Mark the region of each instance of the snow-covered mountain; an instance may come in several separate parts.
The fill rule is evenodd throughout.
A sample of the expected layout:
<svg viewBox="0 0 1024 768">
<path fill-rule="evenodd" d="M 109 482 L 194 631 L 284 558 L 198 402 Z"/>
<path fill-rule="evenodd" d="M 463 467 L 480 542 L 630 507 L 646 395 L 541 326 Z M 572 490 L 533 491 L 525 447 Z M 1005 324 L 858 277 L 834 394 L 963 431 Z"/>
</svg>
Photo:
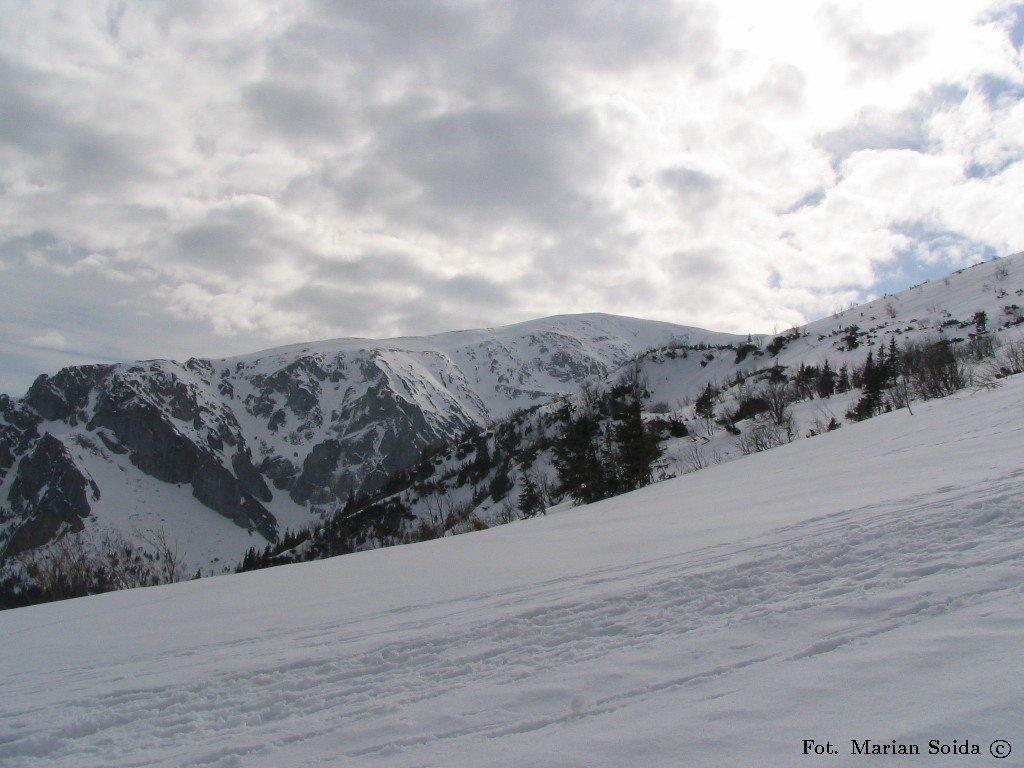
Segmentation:
<svg viewBox="0 0 1024 768">
<path fill-rule="evenodd" d="M 425 446 L 448 443 L 471 427 L 480 427 L 606 375 L 645 350 L 669 344 L 731 345 L 735 336 L 657 322 L 597 314 L 548 318 L 507 327 L 383 341 L 342 339 L 288 347 L 222 360 L 150 361 L 118 365 L 75 366 L 37 379 L 21 400 L 0 396 L 0 560 L 43 545 L 63 530 L 116 530 L 129 537 L 159 532 L 188 558 L 191 573 L 200 566 L 207 574 L 235 564 L 249 547 L 275 540 L 286 529 L 301 528 L 344 503 L 352 491 L 373 491 L 393 472 L 411 464 Z"/>
<path fill-rule="evenodd" d="M 417 538 L 416 522 L 432 515 L 484 526 L 512 518 L 507 508 L 521 493 L 527 473 L 542 483 L 552 479 L 552 451 L 544 436 L 552 424 L 551 398 L 576 392 L 585 383 L 614 387 L 626 368 L 643 381 L 645 417 L 682 427 L 663 443 L 659 479 L 746 454 L 742 421 L 763 403 L 768 378 L 794 382 L 800 370 L 858 368 L 869 351 L 943 339 L 964 341 L 983 336 L 993 349 L 1024 334 L 1024 254 L 974 266 L 811 323 L 769 335 L 738 336 L 663 323 L 603 315 L 559 316 L 506 327 L 382 341 L 342 338 L 219 360 L 151 361 L 119 365 L 73 367 L 38 379 L 21 400 L 0 396 L 0 561 L 30 551 L 68 530 L 114 531 L 138 542 L 169 541 L 191 572 L 218 573 L 237 564 L 247 551 L 327 519 L 356 493 L 391 499 L 345 529 L 355 548 Z M 845 395 L 816 399 L 812 390 L 793 398 L 786 442 L 838 425 L 859 395 L 856 387 Z M 702 422 L 693 403 L 707 388 L 713 390 L 718 427 Z M 425 460 L 423 450 L 432 445 L 441 448 Z M 416 465 L 416 476 L 395 477 Z M 487 464 L 504 450 L 498 467 Z"/>
<path fill-rule="evenodd" d="M 1024 529 L 1024 375 L 992 387 L 925 402 L 835 431 L 589 505 L 477 533 L 262 571 L 103 595 L 0 612 L 0 763 L 11 768 L 198 766 L 217 768 L 406 766 L 596 768 L 692 766 L 897 765 L 959 766 L 984 763 L 1020 765 L 1021 740 Z M 872 751 L 896 747 L 921 753 L 907 758 Z"/>
</svg>

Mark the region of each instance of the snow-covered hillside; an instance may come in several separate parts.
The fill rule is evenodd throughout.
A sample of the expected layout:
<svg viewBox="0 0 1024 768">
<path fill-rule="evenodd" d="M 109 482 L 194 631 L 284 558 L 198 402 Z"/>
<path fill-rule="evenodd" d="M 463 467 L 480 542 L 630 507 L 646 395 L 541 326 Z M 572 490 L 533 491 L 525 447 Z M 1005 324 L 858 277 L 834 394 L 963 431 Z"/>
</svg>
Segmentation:
<svg viewBox="0 0 1024 768">
<path fill-rule="evenodd" d="M 238 563 L 249 546 L 261 547 L 287 530 L 305 527 L 344 504 L 351 491 L 373 490 L 393 472 L 411 464 L 425 446 L 451 441 L 463 432 L 577 388 L 584 380 L 603 377 L 642 351 L 669 343 L 728 343 L 737 337 L 657 322 L 597 314 L 548 318 L 502 328 L 380 341 L 341 338 L 221 360 L 151 361 L 112 366 L 78 366 L 37 380 L 22 400 L 0 396 L 0 558 L 16 556 L 46 543 L 61 531 L 84 529 L 93 536 L 112 529 L 130 538 L 158 532 L 177 547 L 191 572 L 217 573 Z"/>
<path fill-rule="evenodd" d="M 473 534 L 262 571 L 18 609 L 1 613 L 0 764 L 14 768 L 65 766 L 590 766 L 724 766 L 863 765 L 851 745 L 916 745 L 924 765 L 953 766 L 988 761 L 990 748 L 1013 750 L 1000 765 L 1020 764 L 1024 669 L 1020 663 L 1024 618 L 1024 377 L 1015 375 L 993 389 L 969 391 L 895 412 L 598 503 Z M 835 757 L 807 756 L 808 740 L 835 748 Z M 941 753 L 968 745 L 980 758 Z"/>
<path fill-rule="evenodd" d="M 221 360 L 151 361 L 115 366 L 80 366 L 39 378 L 20 401 L 0 396 L 0 566 L 41 547 L 68 531 L 82 530 L 95 541 L 111 530 L 146 547 L 156 537 L 175 548 L 188 573 L 221 573 L 271 541 L 287 557 L 307 557 L 316 547 L 294 548 L 285 533 L 322 525 L 341 529 L 327 552 L 381 546 L 462 528 L 491 525 L 512 519 L 528 478 L 547 489 L 556 488 L 552 434 L 560 428 L 552 400 L 589 384 L 613 390 L 628 372 L 642 383 L 644 420 L 659 423 L 662 458 L 653 473 L 655 480 L 677 475 L 771 445 L 803 438 L 842 424 L 860 396 L 859 383 L 821 395 L 822 371 L 859 373 L 869 352 L 949 341 L 966 348 L 974 337 L 988 346 L 988 368 L 1002 348 L 1024 359 L 1024 253 L 976 266 L 803 326 L 768 335 L 730 335 L 656 322 L 597 314 L 555 317 L 499 328 L 381 341 L 340 338 Z M 782 387 L 787 412 L 764 423 L 771 384 Z M 713 398 L 713 416 L 701 419 L 694 403 L 703 391 Z M 606 424 L 603 439 L 610 442 L 616 429 Z"/>
</svg>

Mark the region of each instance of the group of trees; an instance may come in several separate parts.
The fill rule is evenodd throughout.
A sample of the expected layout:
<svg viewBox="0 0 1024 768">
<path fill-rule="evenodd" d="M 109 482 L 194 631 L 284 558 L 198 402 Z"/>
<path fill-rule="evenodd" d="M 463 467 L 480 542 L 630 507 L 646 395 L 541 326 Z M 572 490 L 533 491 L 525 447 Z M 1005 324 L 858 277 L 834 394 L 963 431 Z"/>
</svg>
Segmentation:
<svg viewBox="0 0 1024 768">
<path fill-rule="evenodd" d="M 976 384 L 988 385 L 1005 376 L 1024 372 L 1024 340 L 1018 339 L 1005 342 L 987 333 L 985 312 L 978 312 L 973 319 L 978 332 L 966 340 L 945 338 L 908 342 L 901 349 L 894 338 L 876 351 L 870 350 L 863 365 L 855 371 L 854 384 L 862 389 L 861 397 L 846 416 L 853 420 L 862 420 L 896 408 L 910 407 L 912 401 L 941 398 Z"/>
<path fill-rule="evenodd" d="M 628 372 L 618 384 L 605 391 L 587 387 L 577 398 L 564 398 L 558 412 L 559 431 L 553 442 L 553 463 L 558 476 L 560 492 L 579 503 L 589 503 L 642 487 L 652 481 L 654 463 L 662 454 L 660 443 L 662 425 L 660 421 L 645 422 L 643 415 L 644 388 L 638 373 L 634 368 Z"/>
<path fill-rule="evenodd" d="M 133 543 L 117 532 L 109 532 L 97 538 L 85 532 L 67 532 L 46 547 L 28 551 L 16 558 L 21 573 L 9 572 L 0 585 L 0 609 L 54 601 L 119 590 L 177 582 L 187 577 L 183 558 L 162 531 L 135 534 L 148 546 Z"/>
</svg>

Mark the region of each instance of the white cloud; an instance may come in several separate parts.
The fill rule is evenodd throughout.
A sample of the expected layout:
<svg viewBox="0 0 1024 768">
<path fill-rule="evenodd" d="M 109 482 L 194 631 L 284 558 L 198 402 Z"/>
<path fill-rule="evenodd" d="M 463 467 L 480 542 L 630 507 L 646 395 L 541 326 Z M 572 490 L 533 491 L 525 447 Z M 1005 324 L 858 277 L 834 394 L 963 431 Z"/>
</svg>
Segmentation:
<svg viewBox="0 0 1024 768">
<path fill-rule="evenodd" d="M 1003 0 L 936 3 L 872 0 L 853 6 L 804 0 L 780 7 L 746 2 L 555 3 L 371 2 L 122 2 L 32 0 L 0 21 L 0 301 L 18 315 L 0 339 L 0 361 L 17 357 L 19 373 L 0 387 L 23 390 L 33 353 L 22 345 L 35 326 L 75 340 L 66 360 L 226 354 L 327 335 L 390 335 L 504 323 L 550 313 L 601 310 L 754 333 L 794 324 L 871 291 L 881 274 L 897 274 L 902 259 L 946 265 L 1019 249 L 1024 78 L 1018 13 Z"/>
</svg>

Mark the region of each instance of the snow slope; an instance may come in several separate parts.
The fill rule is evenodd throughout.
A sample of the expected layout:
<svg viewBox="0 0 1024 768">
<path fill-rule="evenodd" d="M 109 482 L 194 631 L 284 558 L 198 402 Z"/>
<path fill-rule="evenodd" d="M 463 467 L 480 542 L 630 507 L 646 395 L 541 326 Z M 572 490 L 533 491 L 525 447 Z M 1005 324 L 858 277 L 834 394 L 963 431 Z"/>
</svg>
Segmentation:
<svg viewBox="0 0 1024 768">
<path fill-rule="evenodd" d="M 999 765 L 1022 765 L 1024 593 L 1024 378 L 903 410 L 586 507 L 467 535 L 294 566 L 14 610 L 0 614 L 0 765 L 35 766 L 787 766 L 816 760 L 802 755 L 805 738 L 835 746 L 838 756 L 819 759 L 832 767 L 865 763 L 851 753 L 851 740 L 918 745 L 929 767 L 987 761 L 991 741 L 1007 739 L 1014 753 Z M 982 758 L 926 754 L 931 740 L 979 747 Z"/>
</svg>

